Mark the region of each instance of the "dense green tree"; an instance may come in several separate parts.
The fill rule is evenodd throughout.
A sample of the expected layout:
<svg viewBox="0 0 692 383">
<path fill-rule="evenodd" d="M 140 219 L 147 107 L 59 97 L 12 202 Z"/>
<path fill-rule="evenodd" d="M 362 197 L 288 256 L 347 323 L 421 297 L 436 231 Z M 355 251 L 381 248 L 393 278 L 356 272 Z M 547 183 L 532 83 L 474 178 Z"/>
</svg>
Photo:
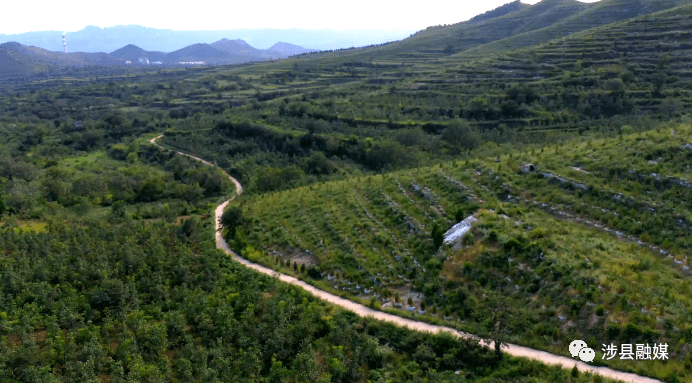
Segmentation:
<svg viewBox="0 0 692 383">
<path fill-rule="evenodd" d="M 431 237 L 433 240 L 433 244 L 436 249 L 440 247 L 442 245 L 444 237 L 444 232 L 442 228 L 436 223 L 433 226 L 431 233 Z"/>
<path fill-rule="evenodd" d="M 618 78 L 614 78 L 606 81 L 604 85 L 605 89 L 610 92 L 614 99 L 618 99 L 624 96 L 626 88 L 622 79 Z"/>
<path fill-rule="evenodd" d="M 661 72 L 657 72 L 651 76 L 651 80 L 654 86 L 654 94 L 659 95 L 661 94 L 663 89 L 666 84 L 668 77 L 666 73 Z"/>
<path fill-rule="evenodd" d="M 395 140 L 403 145 L 408 147 L 412 147 L 421 146 L 425 144 L 425 134 L 421 128 L 417 127 L 412 129 L 406 129 L 396 132 L 394 136 Z"/>
<path fill-rule="evenodd" d="M 220 221 L 221 225 L 228 231 L 230 238 L 234 238 L 239 228 L 243 227 L 246 223 L 246 219 L 244 218 L 244 214 L 241 208 L 237 206 L 233 206 L 233 207 L 226 209 L 222 215 Z"/>
<path fill-rule="evenodd" d="M 442 134 L 441 138 L 457 150 L 462 149 L 474 149 L 479 145 L 480 139 L 478 133 L 473 130 L 468 123 L 462 122 L 464 123 L 456 123 L 448 126 Z"/>
</svg>

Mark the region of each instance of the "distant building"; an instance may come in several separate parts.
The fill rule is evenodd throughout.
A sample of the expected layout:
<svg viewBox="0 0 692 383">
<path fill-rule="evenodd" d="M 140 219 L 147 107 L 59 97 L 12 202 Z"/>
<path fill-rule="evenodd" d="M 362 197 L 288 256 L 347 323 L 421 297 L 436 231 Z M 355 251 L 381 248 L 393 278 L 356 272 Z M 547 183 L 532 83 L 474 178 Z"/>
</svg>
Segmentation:
<svg viewBox="0 0 692 383">
<path fill-rule="evenodd" d="M 131 62 L 132 61 L 129 60 L 125 61 L 125 64 L 131 64 Z"/>
<path fill-rule="evenodd" d="M 84 128 L 84 124 L 82 120 L 76 120 L 75 123 L 75 129 L 82 129 Z"/>
<path fill-rule="evenodd" d="M 178 62 L 178 64 L 185 65 L 203 65 L 206 63 L 203 61 L 192 61 L 190 62 Z"/>
<path fill-rule="evenodd" d="M 163 63 L 160 61 L 155 61 L 150 64 L 160 65 Z"/>
</svg>

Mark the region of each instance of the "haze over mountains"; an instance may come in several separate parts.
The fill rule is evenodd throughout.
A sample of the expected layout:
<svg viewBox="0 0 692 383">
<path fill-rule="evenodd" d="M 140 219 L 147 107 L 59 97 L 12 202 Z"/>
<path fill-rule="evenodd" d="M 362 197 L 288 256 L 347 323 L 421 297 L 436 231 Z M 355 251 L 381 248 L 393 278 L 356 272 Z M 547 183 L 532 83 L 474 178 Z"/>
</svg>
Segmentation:
<svg viewBox="0 0 692 383">
<path fill-rule="evenodd" d="M 52 51 L 33 46 L 28 46 L 15 42 L 0 43 L 0 79 L 26 76 L 39 73 L 51 72 L 59 68 L 71 67 L 98 66 L 174 65 L 197 64 L 213 65 L 228 64 L 236 64 L 256 61 L 275 60 L 289 57 L 293 55 L 317 51 L 286 43 L 280 42 L 266 50 L 254 48 L 241 39 L 231 40 L 225 38 L 211 44 L 197 43 L 172 52 L 150 51 L 145 50 L 133 44 L 129 44 L 108 54 L 103 52 L 93 53 L 66 53 L 58 51 Z"/>
<path fill-rule="evenodd" d="M 253 61 L 276 60 L 303 53 L 316 52 L 311 50 L 287 43 L 280 43 L 268 50 L 258 49 L 251 46 L 243 40 L 230 40 L 225 38 L 211 44 L 197 43 L 169 53 L 157 51 L 147 51 L 133 44 L 128 45 L 112 52 L 110 56 L 136 64 L 147 63 L 168 64 L 176 64 L 182 62 L 203 62 L 207 64 L 228 64 L 243 63 Z"/>
<path fill-rule="evenodd" d="M 19 75 L 30 75 L 57 68 L 97 65 L 124 65 L 151 64 L 172 65 L 191 62 L 218 65 L 282 59 L 290 56 L 315 51 L 293 44 L 297 41 L 305 41 L 306 33 L 312 33 L 312 41 L 320 40 L 324 46 L 330 36 L 336 36 L 332 43 L 338 45 L 340 40 L 335 31 L 320 36 L 322 31 L 293 30 L 266 30 L 249 31 L 256 42 L 262 40 L 267 49 L 261 49 L 244 39 L 229 39 L 226 31 L 182 31 L 164 30 L 134 26 L 121 26 L 110 28 L 88 27 L 81 31 L 67 34 L 67 55 L 57 51 L 62 49 L 62 32 L 33 32 L 14 36 L 20 44 L 12 43 L 0 44 L 0 77 L 5 78 Z M 450 25 L 429 27 L 402 40 L 379 46 L 327 53 L 331 56 L 363 61 L 384 61 L 411 62 L 437 60 L 455 60 L 476 58 L 542 43 L 592 28 L 690 3 L 690 0 L 605 0 L 595 3 L 583 3 L 576 0 L 543 0 L 533 6 L 514 1 L 466 21 Z M 117 43 L 122 44 L 112 49 L 111 53 L 70 53 L 82 46 L 86 52 L 102 52 Z M 380 42 L 386 41 L 389 35 L 382 33 Z M 0 34 L 0 42 L 10 37 Z M 266 43 L 273 31 L 272 43 Z M 33 41 L 36 47 L 25 46 Z M 55 47 L 49 50 L 41 49 L 47 46 Z"/>
<path fill-rule="evenodd" d="M 241 39 L 256 48 L 265 49 L 280 41 L 286 42 L 313 49 L 324 50 L 363 46 L 398 40 L 409 36 L 415 30 L 350 30 L 340 31 L 325 29 L 316 30 L 300 29 L 250 29 L 191 31 L 149 28 L 137 25 L 127 25 L 104 28 L 88 26 L 81 30 L 67 33 L 67 44 L 68 52 L 111 52 L 130 44 L 152 51 L 172 52 L 197 43 L 210 43 L 226 38 Z M 62 39 L 63 31 L 42 31 L 8 35 L 0 34 L 0 43 L 13 41 L 54 51 L 63 50 Z"/>
</svg>

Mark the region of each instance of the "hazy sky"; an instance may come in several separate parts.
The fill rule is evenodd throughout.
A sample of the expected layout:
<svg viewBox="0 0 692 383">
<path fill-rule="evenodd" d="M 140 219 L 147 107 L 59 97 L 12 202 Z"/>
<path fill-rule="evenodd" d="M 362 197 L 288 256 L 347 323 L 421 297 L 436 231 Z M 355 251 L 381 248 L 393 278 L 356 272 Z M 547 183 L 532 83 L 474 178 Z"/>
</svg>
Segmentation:
<svg viewBox="0 0 692 383">
<path fill-rule="evenodd" d="M 335 2 L 311 0 L 268 0 L 262 1 L 204 0 L 170 1 L 126 0 L 103 2 L 91 0 L 35 1 L 7 0 L 0 6 L 3 16 L 0 25 L 0 34 L 10 34 L 44 30 L 77 31 L 88 25 L 104 27 L 133 24 L 156 28 L 182 30 L 214 30 L 248 28 L 304 28 L 308 29 L 329 28 L 341 30 L 348 29 L 395 29 L 420 30 L 432 25 L 450 24 L 462 21 L 508 2 L 510 0 L 456 0 L 397 1 L 357 0 Z M 539 0 L 523 0 L 531 5 Z"/>
</svg>

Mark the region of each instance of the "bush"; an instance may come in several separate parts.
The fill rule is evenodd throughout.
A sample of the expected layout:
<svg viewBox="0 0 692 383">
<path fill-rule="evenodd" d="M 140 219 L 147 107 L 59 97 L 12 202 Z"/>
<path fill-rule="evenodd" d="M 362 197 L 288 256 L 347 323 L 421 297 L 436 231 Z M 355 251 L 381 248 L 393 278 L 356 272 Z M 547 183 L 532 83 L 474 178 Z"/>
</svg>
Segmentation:
<svg viewBox="0 0 692 383">
<path fill-rule="evenodd" d="M 456 149 L 468 149 L 468 150 L 476 148 L 480 142 L 480 137 L 478 133 L 466 123 L 462 124 L 455 124 L 448 126 L 442 134 L 441 139 Z"/>
<path fill-rule="evenodd" d="M 432 230 L 431 235 L 435 249 L 439 248 L 442 244 L 444 239 L 444 233 L 438 224 L 434 224 Z"/>
<path fill-rule="evenodd" d="M 321 274 L 320 269 L 314 266 L 310 266 L 310 267 L 308 270 L 308 277 L 312 278 L 313 279 L 321 279 Z"/>
<path fill-rule="evenodd" d="M 245 222 L 243 211 L 240 207 L 235 206 L 223 212 L 220 221 L 221 225 L 228 230 L 229 237 L 234 238 L 236 234 L 237 229 L 242 226 Z"/>
<path fill-rule="evenodd" d="M 607 336 L 609 340 L 614 340 L 619 338 L 621 329 L 620 330 L 620 326 L 616 323 L 612 323 L 607 326 L 606 331 Z"/>
</svg>

